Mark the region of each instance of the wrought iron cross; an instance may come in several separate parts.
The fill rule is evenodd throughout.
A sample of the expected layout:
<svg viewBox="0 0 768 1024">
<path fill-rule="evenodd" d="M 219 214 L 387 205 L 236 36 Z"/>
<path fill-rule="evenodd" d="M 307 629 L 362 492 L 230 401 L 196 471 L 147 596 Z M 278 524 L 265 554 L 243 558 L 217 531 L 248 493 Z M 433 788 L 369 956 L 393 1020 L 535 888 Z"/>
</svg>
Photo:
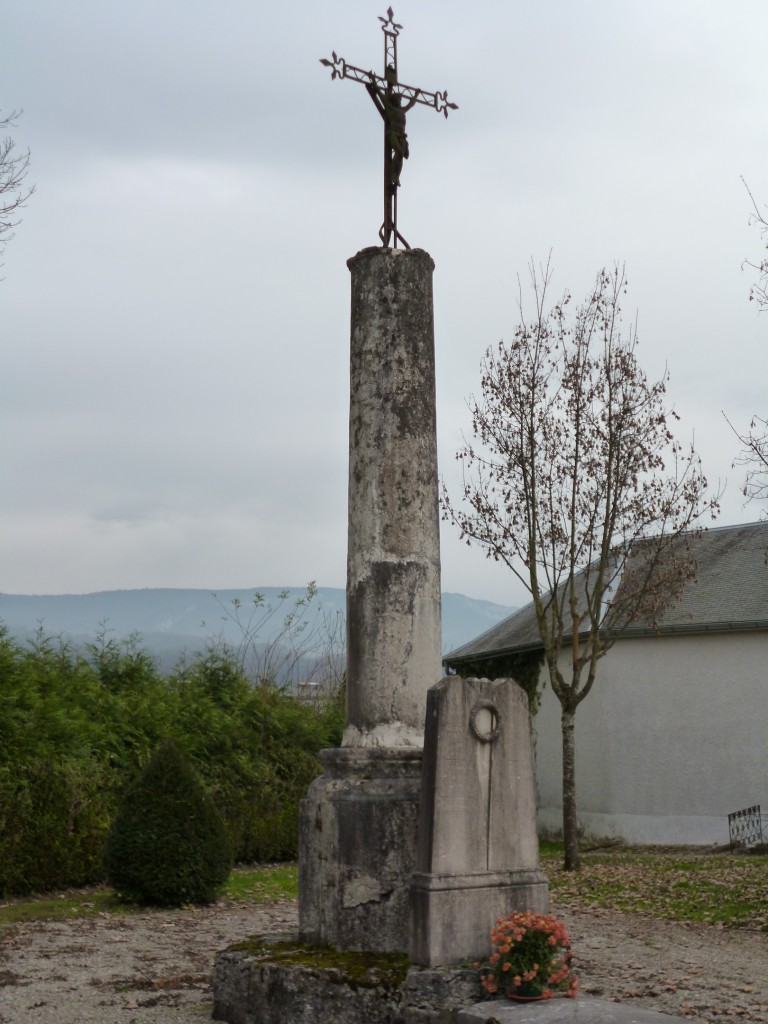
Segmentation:
<svg viewBox="0 0 768 1024">
<path fill-rule="evenodd" d="M 397 194 L 403 162 L 410 155 L 405 129 L 406 113 L 417 103 L 432 107 L 447 118 L 449 109 L 458 109 L 457 104 L 447 101 L 447 92 L 428 92 L 398 82 L 397 38 L 402 25 L 394 22 L 392 7 L 387 10 L 387 18 L 379 17 L 384 35 L 384 73 L 383 77 L 349 64 L 332 51 L 332 60 L 321 59 L 320 63 L 332 69 L 332 78 L 348 78 L 365 85 L 384 122 L 384 219 L 379 235 L 383 245 L 389 247 L 391 242 L 396 249 L 399 240 L 405 248 L 411 248 L 397 229 Z"/>
</svg>

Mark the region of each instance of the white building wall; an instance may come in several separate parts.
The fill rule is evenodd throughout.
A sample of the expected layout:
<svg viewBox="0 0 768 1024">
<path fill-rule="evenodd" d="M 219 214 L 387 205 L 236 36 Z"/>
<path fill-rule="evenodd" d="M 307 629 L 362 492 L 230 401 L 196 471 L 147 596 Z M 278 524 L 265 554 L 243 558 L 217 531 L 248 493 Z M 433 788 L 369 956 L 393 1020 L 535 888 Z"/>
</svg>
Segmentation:
<svg viewBox="0 0 768 1024">
<path fill-rule="evenodd" d="M 695 636 L 665 636 L 619 641 L 600 663 L 594 689 L 576 711 L 577 802 L 580 825 L 590 835 L 648 844 L 723 844 L 728 842 L 727 814 L 759 802 L 768 815 L 768 632 L 699 635 Z M 547 683 L 534 721 L 540 826 L 547 831 L 560 831 L 562 823 L 561 782 L 560 705 Z M 563 674 L 570 672 L 570 649 L 562 657 Z"/>
</svg>

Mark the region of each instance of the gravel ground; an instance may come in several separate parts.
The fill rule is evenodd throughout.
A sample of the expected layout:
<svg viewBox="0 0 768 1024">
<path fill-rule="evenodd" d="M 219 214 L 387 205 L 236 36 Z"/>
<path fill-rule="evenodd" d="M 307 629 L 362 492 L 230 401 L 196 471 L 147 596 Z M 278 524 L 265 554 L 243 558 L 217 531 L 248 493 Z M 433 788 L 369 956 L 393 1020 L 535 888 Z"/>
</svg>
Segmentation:
<svg viewBox="0 0 768 1024">
<path fill-rule="evenodd" d="M 0 1024 L 199 1024 L 210 1019 L 212 1006 L 211 973 L 216 951 L 251 934 L 295 929 L 298 917 L 295 902 L 259 906 L 224 903 L 206 909 L 101 916 L 69 922 L 28 923 L 0 931 Z M 553 907 L 568 925 L 583 993 L 701 1021 L 720 1022 L 734 1020 L 768 1022 L 768 935 L 659 922 L 649 918 L 603 911 L 561 911 Z"/>
</svg>

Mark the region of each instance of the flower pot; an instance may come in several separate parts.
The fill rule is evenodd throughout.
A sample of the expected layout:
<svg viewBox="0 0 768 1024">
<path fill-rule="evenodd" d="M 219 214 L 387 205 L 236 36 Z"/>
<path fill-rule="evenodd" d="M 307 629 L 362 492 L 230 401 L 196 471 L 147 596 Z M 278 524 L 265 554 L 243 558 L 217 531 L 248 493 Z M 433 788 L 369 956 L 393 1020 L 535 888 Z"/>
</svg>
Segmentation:
<svg viewBox="0 0 768 1024">
<path fill-rule="evenodd" d="M 571 968 L 571 947 L 564 926 L 555 917 L 516 910 L 505 918 L 498 917 L 491 931 L 492 952 L 485 973 L 481 977 L 482 986 L 489 994 L 505 996 L 511 1000 L 526 1002 L 546 1000 L 556 995 L 574 996 L 577 988 L 577 979 Z"/>
<path fill-rule="evenodd" d="M 504 990 L 506 998 L 521 1002 L 538 1001 L 548 998 L 537 984 L 525 983 L 518 986 L 509 984 Z"/>
</svg>

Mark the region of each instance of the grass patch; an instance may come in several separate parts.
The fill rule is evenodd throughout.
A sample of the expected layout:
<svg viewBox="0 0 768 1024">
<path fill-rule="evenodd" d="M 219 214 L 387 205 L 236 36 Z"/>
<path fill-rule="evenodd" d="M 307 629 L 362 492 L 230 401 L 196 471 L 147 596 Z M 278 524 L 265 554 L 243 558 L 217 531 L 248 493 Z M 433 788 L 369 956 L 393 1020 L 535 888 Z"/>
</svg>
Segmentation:
<svg viewBox="0 0 768 1024">
<path fill-rule="evenodd" d="M 539 845 L 540 855 L 543 858 L 547 857 L 551 859 L 564 856 L 564 846 L 563 842 L 555 841 L 541 840 Z"/>
<path fill-rule="evenodd" d="M 705 852 L 678 848 L 606 847 L 583 852 L 583 869 L 579 874 L 562 871 L 563 844 L 543 843 L 540 850 L 542 867 L 547 872 L 554 907 L 577 909 L 601 908 L 665 919 L 768 931 L 768 856 Z M 34 920 L 67 920 L 106 913 L 115 914 L 144 911 L 148 908 L 123 903 L 107 888 L 95 888 L 0 904 L 0 928 Z M 295 899 L 298 891 L 298 871 L 295 863 L 233 869 L 218 902 L 261 903 Z"/>
<path fill-rule="evenodd" d="M 71 890 L 61 894 L 14 900 L 0 904 L 0 929 L 31 921 L 70 920 L 104 914 L 124 914 L 159 910 L 120 900 L 110 888 L 98 887 L 81 890 Z M 294 899 L 298 892 L 298 870 L 294 863 L 252 868 L 237 868 L 232 871 L 217 902 L 226 901 L 245 903 L 260 903 Z"/>
<path fill-rule="evenodd" d="M 548 875 L 553 901 L 557 906 L 578 909 L 602 908 L 672 920 L 768 931 L 768 856 L 746 856 L 742 854 L 699 852 L 691 849 L 667 848 L 619 847 L 582 852 L 583 867 L 581 873 L 563 872 L 562 867 L 562 848 L 555 844 L 543 844 L 541 850 L 542 867 Z"/>
<path fill-rule="evenodd" d="M 298 895 L 298 868 L 294 863 L 285 865 L 276 865 L 263 868 L 237 868 L 232 871 L 222 891 L 223 898 L 235 901 L 260 903 L 295 899 Z"/>
<path fill-rule="evenodd" d="M 94 916 L 103 913 L 127 913 L 129 908 L 110 890 L 97 889 L 63 894 L 57 897 L 31 898 L 0 904 L 0 928 L 30 921 L 65 920 Z"/>
</svg>

